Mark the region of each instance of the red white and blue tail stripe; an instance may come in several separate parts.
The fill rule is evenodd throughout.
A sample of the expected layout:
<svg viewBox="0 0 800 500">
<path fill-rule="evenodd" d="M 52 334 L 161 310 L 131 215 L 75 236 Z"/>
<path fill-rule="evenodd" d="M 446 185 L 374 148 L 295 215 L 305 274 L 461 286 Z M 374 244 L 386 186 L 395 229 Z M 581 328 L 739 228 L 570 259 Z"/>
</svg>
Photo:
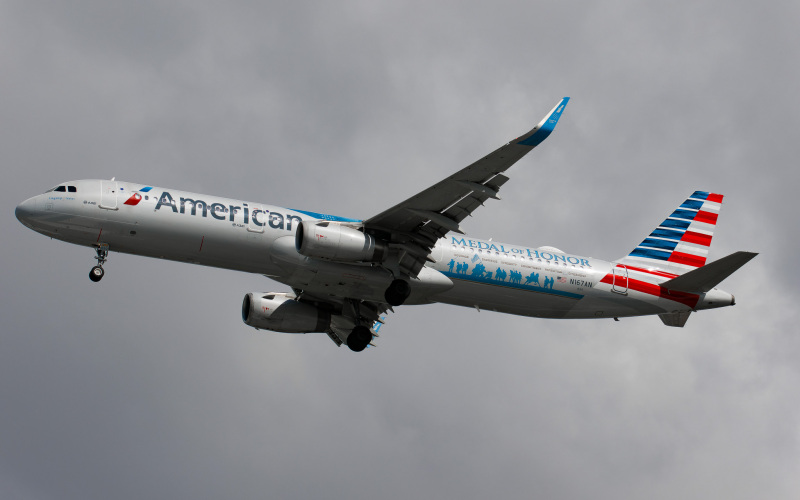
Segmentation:
<svg viewBox="0 0 800 500">
<path fill-rule="evenodd" d="M 721 207 L 723 195 L 700 191 L 696 191 L 687 199 L 641 243 L 629 254 L 618 262 L 622 264 L 642 267 L 655 268 L 678 275 L 705 265 L 714 230 Z"/>
</svg>

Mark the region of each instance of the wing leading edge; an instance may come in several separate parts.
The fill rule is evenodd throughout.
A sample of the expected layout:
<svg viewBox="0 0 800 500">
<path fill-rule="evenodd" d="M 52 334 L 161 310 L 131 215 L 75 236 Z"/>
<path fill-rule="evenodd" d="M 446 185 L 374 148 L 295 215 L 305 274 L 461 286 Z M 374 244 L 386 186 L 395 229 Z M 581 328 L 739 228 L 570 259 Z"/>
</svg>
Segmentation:
<svg viewBox="0 0 800 500">
<path fill-rule="evenodd" d="M 565 96 L 533 129 L 447 178 L 412 197 L 377 215 L 364 221 L 365 230 L 375 233 L 382 233 L 398 251 L 396 264 L 400 273 L 415 277 L 424 265 L 436 241 L 451 231 L 461 233 L 459 223 L 490 198 L 499 199 L 497 195 L 501 186 L 510 179 L 502 174 L 543 141 L 552 133 L 570 98 Z"/>
</svg>

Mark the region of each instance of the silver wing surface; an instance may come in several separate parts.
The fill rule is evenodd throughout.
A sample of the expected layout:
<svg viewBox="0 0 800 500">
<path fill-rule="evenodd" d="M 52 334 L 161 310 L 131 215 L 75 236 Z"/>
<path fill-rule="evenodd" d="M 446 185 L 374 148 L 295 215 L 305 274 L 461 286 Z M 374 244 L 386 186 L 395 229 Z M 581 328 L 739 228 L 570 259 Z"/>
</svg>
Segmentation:
<svg viewBox="0 0 800 500">
<path fill-rule="evenodd" d="M 450 231 L 462 233 L 459 223 L 490 198 L 499 199 L 497 195 L 500 188 L 509 178 L 502 174 L 550 135 L 570 98 L 565 96 L 533 129 L 463 169 L 412 197 L 377 215 L 364 221 L 364 227 L 367 232 L 380 236 L 396 250 L 393 262 L 389 266 L 395 273 L 415 277 L 420 272 L 436 242 Z"/>
</svg>

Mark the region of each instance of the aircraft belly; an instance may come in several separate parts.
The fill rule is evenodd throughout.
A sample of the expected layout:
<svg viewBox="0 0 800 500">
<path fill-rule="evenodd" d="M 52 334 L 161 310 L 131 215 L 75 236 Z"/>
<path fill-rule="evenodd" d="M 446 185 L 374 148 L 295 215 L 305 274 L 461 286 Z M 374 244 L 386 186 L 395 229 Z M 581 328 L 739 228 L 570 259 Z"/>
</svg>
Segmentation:
<svg viewBox="0 0 800 500">
<path fill-rule="evenodd" d="M 268 256 L 280 270 L 275 279 L 296 288 L 321 295 L 334 295 L 344 297 L 354 297 L 382 302 L 384 293 L 393 278 L 388 271 L 376 266 L 339 263 L 320 259 L 309 258 L 298 253 L 295 247 L 295 237 L 285 236 L 275 240 L 269 249 Z"/>
<path fill-rule="evenodd" d="M 87 217 L 68 207 L 57 206 L 47 210 L 37 218 L 37 224 L 33 229 L 47 236 L 76 244 L 91 244 L 105 221 L 99 217 Z"/>
<path fill-rule="evenodd" d="M 202 219 L 183 218 L 173 221 L 170 216 L 156 218 L 147 214 L 133 218 L 117 212 L 109 212 L 106 220 L 100 221 L 99 227 L 85 233 L 82 241 L 76 243 L 87 245 L 106 243 L 111 251 L 166 259 L 234 270 L 267 274 L 275 272 L 268 256 L 270 240 L 262 233 L 251 233 L 240 227 L 230 226 L 219 227 Z"/>
<path fill-rule="evenodd" d="M 594 290 L 586 295 L 565 317 L 578 319 L 599 318 L 625 317 L 658 314 L 674 310 L 683 310 L 687 308 L 681 304 L 640 293 L 630 290 L 625 294 L 612 293 L 610 287 L 602 287 Z"/>
<path fill-rule="evenodd" d="M 452 279 L 454 287 L 448 291 L 434 296 L 433 301 L 469 307 L 476 307 L 480 309 L 526 316 L 546 318 L 564 318 L 579 303 L 579 299 L 552 294 L 547 292 L 528 289 L 520 289 L 498 284 L 489 284 L 457 279 Z"/>
</svg>

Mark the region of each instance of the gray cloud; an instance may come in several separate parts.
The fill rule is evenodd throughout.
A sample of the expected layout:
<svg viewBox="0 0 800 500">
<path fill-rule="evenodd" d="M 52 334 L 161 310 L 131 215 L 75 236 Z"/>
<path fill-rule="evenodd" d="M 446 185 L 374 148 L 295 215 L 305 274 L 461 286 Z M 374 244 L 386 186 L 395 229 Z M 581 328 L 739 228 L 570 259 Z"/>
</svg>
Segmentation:
<svg viewBox="0 0 800 500">
<path fill-rule="evenodd" d="M 800 461 L 796 313 L 800 272 L 791 264 L 797 244 L 793 134 L 799 127 L 797 6 L 720 2 L 565 4 L 422 2 L 400 5 L 353 1 L 334 4 L 151 2 L 10 2 L 0 3 L 0 143 L 6 180 L 0 188 L 6 204 L 0 295 L 0 497 L 19 498 L 303 498 L 580 497 L 625 498 L 797 498 Z M 741 249 L 760 251 L 761 255 L 724 283 L 737 297 L 738 307 L 695 315 L 683 330 L 667 329 L 655 318 L 600 322 L 532 320 L 441 305 L 401 308 L 389 318 L 377 347 L 359 355 L 337 348 L 323 335 L 294 336 L 253 331 L 239 320 L 240 297 L 247 291 L 283 289 L 262 277 L 113 254 L 102 284 L 88 282 L 92 251 L 48 240 L 23 228 L 11 214 L 17 202 L 69 178 L 119 178 L 367 218 L 446 176 L 527 130 L 564 94 L 573 98 L 553 137 L 513 169 L 502 196 L 464 224 L 471 234 L 612 259 L 626 253 L 694 188 L 723 192 L 726 200 L 710 258 Z"/>
</svg>

